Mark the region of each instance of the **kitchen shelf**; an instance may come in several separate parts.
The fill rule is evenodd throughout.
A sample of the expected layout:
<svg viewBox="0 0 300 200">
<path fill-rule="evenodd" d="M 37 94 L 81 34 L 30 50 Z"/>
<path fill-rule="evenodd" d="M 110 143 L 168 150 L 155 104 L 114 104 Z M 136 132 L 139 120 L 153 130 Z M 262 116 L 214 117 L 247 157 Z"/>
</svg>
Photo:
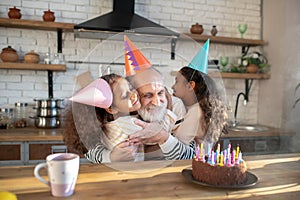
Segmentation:
<svg viewBox="0 0 300 200">
<path fill-rule="evenodd" d="M 260 73 L 234 73 L 222 72 L 218 72 L 217 75 L 220 73 L 222 77 L 222 78 L 233 79 L 268 79 L 270 78 L 270 74 Z M 209 76 L 210 74 L 212 77 L 217 73 L 215 72 L 209 72 Z"/>
<path fill-rule="evenodd" d="M 221 75 L 222 78 L 231 79 L 268 79 L 270 78 L 270 74 L 258 73 L 235 73 L 219 72 L 209 71 L 209 75 L 212 77 L 219 77 Z M 173 76 L 175 76 L 177 72 L 176 71 L 172 71 L 171 74 Z"/>
<path fill-rule="evenodd" d="M 66 65 L 54 64 L 43 64 L 25 63 L 21 63 L 7 62 L 4 62 L 0 63 L 0 69 L 9 69 L 26 70 L 40 70 L 61 71 L 66 71 Z"/>
<path fill-rule="evenodd" d="M 75 25 L 76 24 L 70 23 L 54 22 L 50 22 L 34 20 L 13 19 L 4 18 L 0 18 L 0 26 L 4 27 L 13 28 L 31 29 L 38 30 L 42 30 L 55 31 L 59 29 L 60 29 L 64 32 L 73 32 L 73 29 Z"/>
<path fill-rule="evenodd" d="M 16 19 L 0 18 L 0 27 L 13 28 L 29 29 L 34 30 L 57 31 L 57 52 L 62 54 L 62 32 L 73 32 L 75 24 L 71 23 L 55 22 L 48 22 L 40 20 L 30 20 Z M 53 71 L 66 71 L 66 65 L 52 65 L 38 64 L 16 63 L 4 63 L 0 65 L 0 69 L 9 69 L 32 70 L 48 70 L 48 94 L 49 98 L 53 98 Z"/>
<path fill-rule="evenodd" d="M 262 40 L 250 39 L 238 38 L 219 36 L 213 36 L 196 34 L 186 33 L 182 33 L 185 35 L 199 42 L 204 42 L 208 39 L 210 39 L 211 43 L 228 44 L 232 45 L 249 46 L 261 46 L 265 45 L 265 42 Z"/>
</svg>

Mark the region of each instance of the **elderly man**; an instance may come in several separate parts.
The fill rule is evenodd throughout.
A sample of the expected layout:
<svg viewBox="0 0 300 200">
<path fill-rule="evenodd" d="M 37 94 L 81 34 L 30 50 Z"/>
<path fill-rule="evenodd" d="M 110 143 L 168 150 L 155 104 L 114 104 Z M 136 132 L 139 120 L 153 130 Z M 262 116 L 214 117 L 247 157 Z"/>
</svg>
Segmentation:
<svg viewBox="0 0 300 200">
<path fill-rule="evenodd" d="M 177 128 L 172 126 L 177 122 L 173 121 L 177 117 L 178 121 L 180 121 L 186 112 L 185 108 L 181 100 L 175 97 L 171 96 L 167 99 L 166 90 L 164 86 L 163 76 L 158 71 L 153 68 L 150 68 L 129 78 L 128 78 L 134 88 L 136 88 L 139 94 L 141 103 L 141 108 L 138 112 L 140 116 L 144 121 L 157 123 L 157 126 L 153 130 L 158 133 L 163 127 L 168 137 L 164 142 L 160 141 L 159 146 L 161 151 L 156 146 L 150 145 L 146 148 L 145 153 L 148 154 L 148 159 L 157 159 L 157 156 L 162 156 L 166 159 L 180 159 L 189 158 L 194 154 L 193 143 L 190 147 L 183 144 L 176 138 L 169 134 L 172 130 L 170 129 Z M 86 158 L 92 162 L 96 163 L 120 161 L 124 161 L 131 160 L 131 156 L 135 150 L 135 146 L 128 142 L 123 142 L 110 152 L 102 144 L 98 144 L 95 148 L 91 149 L 85 154 Z M 168 101 L 172 109 L 173 113 L 167 109 Z M 163 154 L 159 154 L 162 150 Z"/>
</svg>

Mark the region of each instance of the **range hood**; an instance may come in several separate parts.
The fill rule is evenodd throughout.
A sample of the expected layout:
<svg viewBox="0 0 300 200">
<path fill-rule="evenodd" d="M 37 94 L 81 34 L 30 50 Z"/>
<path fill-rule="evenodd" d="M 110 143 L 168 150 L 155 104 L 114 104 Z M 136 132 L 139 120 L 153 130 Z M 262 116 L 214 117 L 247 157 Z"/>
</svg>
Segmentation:
<svg viewBox="0 0 300 200">
<path fill-rule="evenodd" d="M 106 39 L 112 37 L 116 39 L 124 40 L 122 35 L 136 35 L 140 41 L 149 42 L 160 42 L 158 43 L 169 41 L 171 40 L 171 56 L 174 60 L 174 53 L 175 49 L 176 41 L 179 36 L 179 34 L 169 29 L 138 15 L 134 13 L 135 7 L 135 0 L 113 0 L 113 11 L 74 26 L 74 31 L 75 37 L 81 38 L 102 39 Z"/>
</svg>

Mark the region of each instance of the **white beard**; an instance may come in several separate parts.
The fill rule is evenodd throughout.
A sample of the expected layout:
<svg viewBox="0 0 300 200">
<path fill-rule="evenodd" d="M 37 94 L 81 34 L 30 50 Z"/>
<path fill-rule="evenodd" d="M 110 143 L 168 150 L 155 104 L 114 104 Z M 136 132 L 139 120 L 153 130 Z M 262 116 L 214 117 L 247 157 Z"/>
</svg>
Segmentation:
<svg viewBox="0 0 300 200">
<path fill-rule="evenodd" d="M 165 116 L 167 109 L 167 101 L 159 106 L 150 105 L 145 107 L 146 108 L 140 108 L 138 111 L 138 113 L 144 121 L 149 122 L 159 122 L 163 120 Z M 149 110 L 151 110 L 150 112 L 146 110 L 149 108 L 152 108 Z"/>
</svg>

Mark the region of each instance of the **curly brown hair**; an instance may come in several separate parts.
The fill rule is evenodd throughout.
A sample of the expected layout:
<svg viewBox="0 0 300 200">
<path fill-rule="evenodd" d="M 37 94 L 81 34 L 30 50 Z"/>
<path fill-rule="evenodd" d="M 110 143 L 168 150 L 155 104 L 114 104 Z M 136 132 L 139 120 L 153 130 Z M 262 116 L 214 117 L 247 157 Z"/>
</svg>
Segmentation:
<svg viewBox="0 0 300 200">
<path fill-rule="evenodd" d="M 201 123 L 201 118 L 199 122 L 204 129 L 206 133 L 204 140 L 208 142 L 212 142 L 215 143 L 219 138 L 222 133 L 227 134 L 228 112 L 229 108 L 222 100 L 218 90 L 216 84 L 212 78 L 206 74 L 188 67 L 182 67 L 179 71 L 185 78 L 188 82 L 193 81 L 195 82 L 195 86 L 194 91 L 198 102 L 200 107 L 203 111 L 204 115 L 204 123 Z"/>
<path fill-rule="evenodd" d="M 82 155 L 86 153 L 90 149 L 96 146 L 100 139 L 101 132 L 105 131 L 105 125 L 106 123 L 114 120 L 114 116 L 106 111 L 104 108 L 101 108 L 83 104 L 74 102 L 68 102 L 64 112 L 63 121 L 62 125 L 64 142 L 68 147 L 69 151 Z M 99 77 L 103 79 L 110 85 L 111 89 L 115 83 L 122 77 L 118 75 L 114 74 L 110 74 L 105 76 Z"/>
</svg>

